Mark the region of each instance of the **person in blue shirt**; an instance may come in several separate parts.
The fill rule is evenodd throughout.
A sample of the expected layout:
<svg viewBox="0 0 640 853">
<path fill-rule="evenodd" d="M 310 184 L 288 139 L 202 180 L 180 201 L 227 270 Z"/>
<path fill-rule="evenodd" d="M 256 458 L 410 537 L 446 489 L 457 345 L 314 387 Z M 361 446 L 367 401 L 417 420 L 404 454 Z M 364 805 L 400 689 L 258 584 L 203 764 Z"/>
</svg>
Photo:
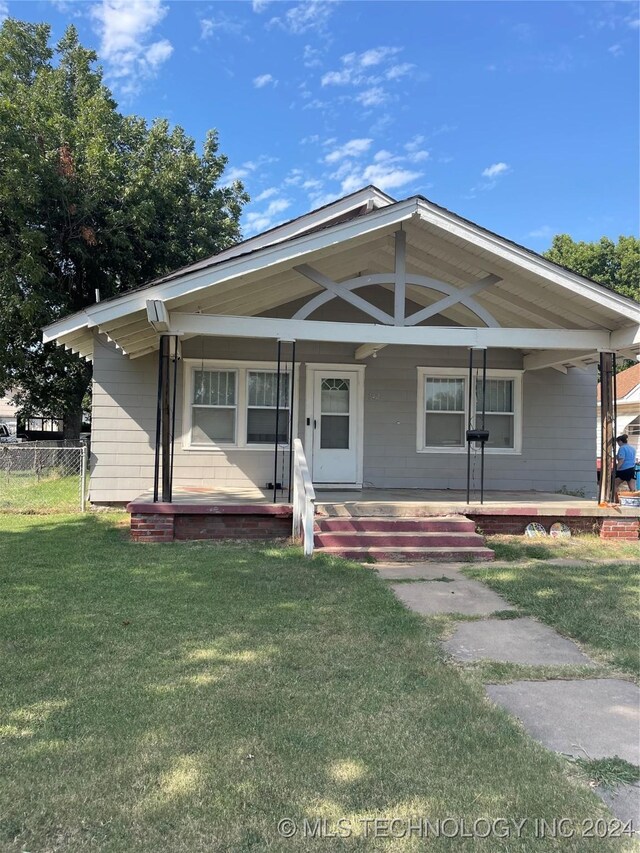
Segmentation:
<svg viewBox="0 0 640 853">
<path fill-rule="evenodd" d="M 620 485 L 625 482 L 629 490 L 633 492 L 636 488 L 635 471 L 635 463 L 636 454 L 634 448 L 628 445 L 628 436 L 624 434 L 617 437 L 618 451 L 616 458 L 616 472 L 615 487 L 617 496 Z"/>
</svg>

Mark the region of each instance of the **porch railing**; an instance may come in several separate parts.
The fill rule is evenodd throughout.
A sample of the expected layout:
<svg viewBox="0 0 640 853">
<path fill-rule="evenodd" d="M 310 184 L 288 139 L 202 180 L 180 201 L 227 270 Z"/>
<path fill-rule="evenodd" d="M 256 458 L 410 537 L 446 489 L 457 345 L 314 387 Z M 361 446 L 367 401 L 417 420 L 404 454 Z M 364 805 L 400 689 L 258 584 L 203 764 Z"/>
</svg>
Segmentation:
<svg viewBox="0 0 640 853">
<path fill-rule="evenodd" d="M 314 548 L 315 491 L 311 479 L 301 439 L 295 438 L 293 445 L 294 452 L 293 465 L 293 493 L 292 497 L 293 513 L 293 539 L 301 539 L 305 556 L 312 557 Z"/>
</svg>

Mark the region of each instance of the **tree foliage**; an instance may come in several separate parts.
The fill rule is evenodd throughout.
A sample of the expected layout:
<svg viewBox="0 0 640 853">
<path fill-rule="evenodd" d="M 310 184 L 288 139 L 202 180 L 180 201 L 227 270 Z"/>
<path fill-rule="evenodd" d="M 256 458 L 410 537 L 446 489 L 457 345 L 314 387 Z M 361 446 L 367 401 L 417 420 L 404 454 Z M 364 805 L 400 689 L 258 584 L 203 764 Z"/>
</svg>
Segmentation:
<svg viewBox="0 0 640 853">
<path fill-rule="evenodd" d="M 619 236 L 617 244 L 607 237 L 602 237 L 598 242 L 575 242 L 569 235 L 562 234 L 554 236 L 551 248 L 543 254 L 550 260 L 598 282 L 615 291 L 640 303 L 640 240 L 632 236 Z"/>
<path fill-rule="evenodd" d="M 90 378 L 90 367 L 62 349 L 41 343 L 41 326 L 93 303 L 96 287 L 104 299 L 225 248 L 239 238 L 239 215 L 248 198 L 239 182 L 218 186 L 228 160 L 219 151 L 216 131 L 208 132 L 201 154 L 181 127 L 171 127 L 165 119 L 149 124 L 140 117 L 122 115 L 103 81 L 94 52 L 83 48 L 72 25 L 53 50 L 50 46 L 50 26 L 7 19 L 0 28 L 0 392 L 15 388 L 24 414 L 39 412 L 76 422 Z"/>
</svg>

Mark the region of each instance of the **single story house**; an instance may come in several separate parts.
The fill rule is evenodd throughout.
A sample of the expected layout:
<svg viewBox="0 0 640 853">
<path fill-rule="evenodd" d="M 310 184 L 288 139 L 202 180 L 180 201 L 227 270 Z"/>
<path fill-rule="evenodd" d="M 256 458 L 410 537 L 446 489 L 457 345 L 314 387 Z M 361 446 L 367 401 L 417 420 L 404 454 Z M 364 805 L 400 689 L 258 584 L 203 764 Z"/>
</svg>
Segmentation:
<svg viewBox="0 0 640 853">
<path fill-rule="evenodd" d="M 633 358 L 640 350 L 640 305 L 418 195 L 399 201 L 372 185 L 164 277 L 55 322 L 44 330 L 44 337 L 94 362 L 90 500 L 97 504 L 127 504 L 155 486 L 155 502 L 167 504 L 179 493 L 237 493 L 256 489 L 286 500 L 292 476 L 291 439 L 298 439 L 313 485 L 318 489 L 378 489 L 465 490 L 469 478 L 477 488 L 481 466 L 486 490 L 595 493 L 593 416 L 596 410 L 597 365 L 617 354 Z M 473 433 L 467 430 L 488 430 L 488 441 Z"/>
</svg>

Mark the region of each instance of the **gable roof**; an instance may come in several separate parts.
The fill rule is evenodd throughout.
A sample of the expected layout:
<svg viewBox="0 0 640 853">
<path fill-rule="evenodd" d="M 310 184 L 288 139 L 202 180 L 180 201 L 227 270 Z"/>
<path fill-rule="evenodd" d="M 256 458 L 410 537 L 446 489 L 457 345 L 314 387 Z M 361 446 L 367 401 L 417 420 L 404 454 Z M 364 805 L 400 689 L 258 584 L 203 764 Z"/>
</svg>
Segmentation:
<svg viewBox="0 0 640 853">
<path fill-rule="evenodd" d="M 513 320 L 524 317 L 530 326 L 548 321 L 561 329 L 567 320 L 577 328 L 617 329 L 632 322 L 640 323 L 640 308 L 638 304 L 432 202 L 419 195 L 398 202 L 371 185 L 327 205 L 242 242 L 222 252 L 53 323 L 44 329 L 44 341 L 54 340 L 90 358 L 94 328 L 104 332 L 129 353 L 141 342 L 133 340 L 138 329 L 148 347 L 153 334 L 146 321 L 146 300 L 163 300 L 168 307 L 207 313 L 255 315 L 272 306 L 256 295 L 269 288 L 274 294 L 274 306 L 318 291 L 318 287 L 302 279 L 292 268 L 304 257 L 329 266 L 336 251 L 345 259 L 335 277 L 344 279 L 348 272 L 359 275 L 377 252 L 379 264 L 388 263 L 388 240 L 395 230 L 403 228 L 414 243 L 416 271 L 461 287 L 486 273 L 497 272 L 502 280 L 499 287 L 481 296 L 491 302 L 498 300 L 506 325 L 522 326 Z M 122 344 L 133 341 L 133 347 Z"/>
</svg>

